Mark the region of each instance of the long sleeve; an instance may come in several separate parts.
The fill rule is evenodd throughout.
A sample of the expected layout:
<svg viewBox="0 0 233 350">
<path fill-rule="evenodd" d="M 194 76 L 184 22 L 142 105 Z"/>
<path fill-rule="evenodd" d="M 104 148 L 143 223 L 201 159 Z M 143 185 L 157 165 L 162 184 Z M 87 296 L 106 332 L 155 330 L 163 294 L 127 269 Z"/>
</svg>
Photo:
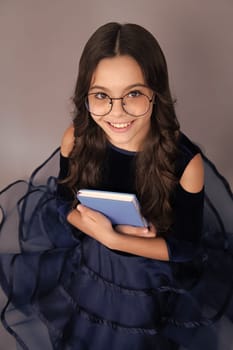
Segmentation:
<svg viewBox="0 0 233 350">
<path fill-rule="evenodd" d="M 203 210 L 204 196 L 204 189 L 197 193 L 190 193 L 186 191 L 179 185 L 177 191 L 174 203 L 174 223 L 170 232 L 165 238 L 168 248 L 170 261 L 179 262 L 188 261 L 192 260 L 199 251 L 200 247 L 200 243 L 202 230 Z"/>
<path fill-rule="evenodd" d="M 57 188 L 57 209 L 61 216 L 65 219 L 72 208 L 74 199 L 73 196 L 72 191 L 65 185 L 59 182 L 59 180 L 62 180 L 66 178 L 68 174 L 69 170 L 69 158 L 65 157 L 61 154 L 60 155 L 60 169 L 58 177 Z"/>
</svg>

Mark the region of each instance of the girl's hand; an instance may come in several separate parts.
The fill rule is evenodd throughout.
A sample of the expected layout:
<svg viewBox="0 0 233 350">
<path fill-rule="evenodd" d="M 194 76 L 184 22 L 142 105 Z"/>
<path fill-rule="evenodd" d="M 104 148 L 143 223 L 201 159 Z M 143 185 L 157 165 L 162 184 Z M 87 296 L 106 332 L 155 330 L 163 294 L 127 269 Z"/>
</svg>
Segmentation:
<svg viewBox="0 0 233 350">
<path fill-rule="evenodd" d="M 106 246 L 111 246 L 115 236 L 117 235 L 113 228 L 110 220 L 102 214 L 97 211 L 91 209 L 80 204 L 79 204 L 76 209 L 69 213 L 67 218 L 68 222 L 89 236 L 100 242 Z"/>
<path fill-rule="evenodd" d="M 126 225 L 117 225 L 115 226 L 115 230 L 119 233 L 131 236 L 142 237 L 154 238 L 157 234 L 156 229 L 154 225 L 150 224 L 149 227 L 138 227 Z"/>
<path fill-rule="evenodd" d="M 119 233 L 123 235 L 148 238 L 152 238 L 156 237 L 156 231 L 155 226 L 151 225 L 147 228 L 139 227 L 124 225 L 118 225 L 113 228 L 110 220 L 105 216 L 97 211 L 91 209 L 80 204 L 79 204 L 76 209 L 69 213 L 67 218 L 68 222 L 89 236 L 98 241 L 109 248 L 114 248 L 115 245 L 120 237 L 119 238 Z"/>
</svg>

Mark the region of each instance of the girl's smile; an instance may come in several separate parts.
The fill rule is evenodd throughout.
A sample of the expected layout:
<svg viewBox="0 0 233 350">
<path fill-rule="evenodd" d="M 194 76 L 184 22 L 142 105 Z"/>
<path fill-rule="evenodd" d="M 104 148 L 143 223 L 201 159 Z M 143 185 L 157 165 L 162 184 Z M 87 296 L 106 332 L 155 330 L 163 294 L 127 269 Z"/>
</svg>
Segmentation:
<svg viewBox="0 0 233 350">
<path fill-rule="evenodd" d="M 124 133 L 129 131 L 133 125 L 134 121 L 132 121 L 130 122 L 125 123 L 119 122 L 107 122 L 108 125 L 111 131 L 118 133 Z"/>
</svg>

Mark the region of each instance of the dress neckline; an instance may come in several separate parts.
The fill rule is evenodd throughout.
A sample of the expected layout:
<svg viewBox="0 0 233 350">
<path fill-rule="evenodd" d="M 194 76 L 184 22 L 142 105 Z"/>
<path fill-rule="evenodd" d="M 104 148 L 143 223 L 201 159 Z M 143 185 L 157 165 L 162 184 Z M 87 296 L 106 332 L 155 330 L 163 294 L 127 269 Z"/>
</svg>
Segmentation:
<svg viewBox="0 0 233 350">
<path fill-rule="evenodd" d="M 118 147 L 110 143 L 109 144 L 111 149 L 112 149 L 119 153 L 130 156 L 134 156 L 138 153 L 135 151 L 129 151 Z"/>
</svg>

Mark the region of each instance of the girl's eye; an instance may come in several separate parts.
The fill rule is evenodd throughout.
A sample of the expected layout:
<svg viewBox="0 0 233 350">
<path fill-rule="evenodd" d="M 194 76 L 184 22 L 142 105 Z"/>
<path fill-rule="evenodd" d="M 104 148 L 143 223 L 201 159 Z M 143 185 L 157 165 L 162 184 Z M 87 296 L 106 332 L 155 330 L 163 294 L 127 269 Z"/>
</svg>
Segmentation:
<svg viewBox="0 0 233 350">
<path fill-rule="evenodd" d="M 100 100 L 109 98 L 107 94 L 100 92 L 99 92 L 94 95 L 96 99 L 99 99 Z"/>
<path fill-rule="evenodd" d="M 141 96 L 142 94 L 140 91 L 136 90 L 134 91 L 132 91 L 127 94 L 128 97 L 133 98 Z"/>
</svg>

